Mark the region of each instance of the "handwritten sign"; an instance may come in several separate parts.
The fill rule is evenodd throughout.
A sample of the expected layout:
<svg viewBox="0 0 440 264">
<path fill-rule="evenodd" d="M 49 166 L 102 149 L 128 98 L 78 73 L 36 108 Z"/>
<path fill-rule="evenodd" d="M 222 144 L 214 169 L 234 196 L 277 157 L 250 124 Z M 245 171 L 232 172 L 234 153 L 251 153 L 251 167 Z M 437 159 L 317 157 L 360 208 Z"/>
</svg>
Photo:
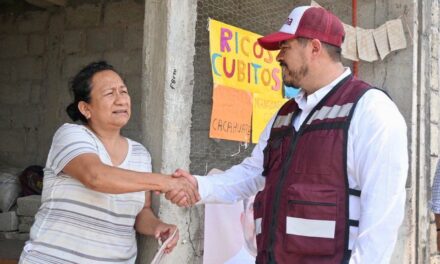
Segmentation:
<svg viewBox="0 0 440 264">
<path fill-rule="evenodd" d="M 210 40 L 210 52 L 213 78 L 215 84 L 219 84 L 234 88 L 256 93 L 265 94 L 276 97 L 282 98 L 281 90 L 282 86 L 281 70 L 279 64 L 276 60 L 277 52 L 265 50 L 258 44 L 257 39 L 262 36 L 212 19 L 209 20 Z"/>
<path fill-rule="evenodd" d="M 211 66 L 214 84 L 214 101 L 210 132 L 210 137 L 233 140 L 244 141 L 250 141 L 250 121 L 252 114 L 252 96 L 257 94 L 264 97 L 276 98 L 280 99 L 283 98 L 282 90 L 283 86 L 280 66 L 276 59 L 277 51 L 269 51 L 262 48 L 257 41 L 260 35 L 211 19 L 209 20 L 210 42 L 210 50 Z M 236 131 L 220 129 L 223 125 L 213 123 L 226 120 L 233 117 L 237 119 L 238 112 L 232 112 L 231 102 L 236 102 L 240 107 L 249 106 L 249 112 L 245 112 L 248 122 L 244 122 L 244 116 L 241 117 L 240 122 L 230 124 L 235 127 L 247 124 L 249 129 L 248 133 L 249 137 L 244 140 L 243 133 L 236 133 Z M 229 91 L 227 95 L 236 94 L 236 98 L 229 97 L 226 101 L 226 92 L 222 91 L 226 88 L 244 91 L 247 96 L 238 96 L 237 93 Z M 254 119 L 258 120 L 259 116 L 254 114 Z M 215 91 L 221 86 L 221 91 Z"/>
<path fill-rule="evenodd" d="M 251 119 L 252 113 L 252 97 L 250 92 L 226 87 L 221 85 L 216 85 L 214 89 L 213 98 L 213 105 L 210 128 L 210 137 L 215 138 L 232 140 L 244 142 L 250 142 Z"/>
<path fill-rule="evenodd" d="M 282 98 L 268 98 L 259 94 L 254 94 L 253 99 L 253 106 L 252 129 L 252 143 L 257 143 L 259 139 L 261 133 L 264 129 L 269 121 L 287 100 Z"/>
</svg>

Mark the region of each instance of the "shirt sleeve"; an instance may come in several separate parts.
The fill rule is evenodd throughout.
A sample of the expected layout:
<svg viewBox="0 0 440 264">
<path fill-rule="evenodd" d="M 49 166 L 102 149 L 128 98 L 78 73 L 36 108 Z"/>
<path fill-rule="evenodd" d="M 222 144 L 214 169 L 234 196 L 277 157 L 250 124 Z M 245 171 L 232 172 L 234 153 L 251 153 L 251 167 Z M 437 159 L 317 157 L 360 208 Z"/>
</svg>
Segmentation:
<svg viewBox="0 0 440 264">
<path fill-rule="evenodd" d="M 96 143 L 89 131 L 87 131 L 84 127 L 80 125 L 70 124 L 65 124 L 59 128 L 54 135 L 51 147 L 48 156 L 46 167 L 53 170 L 57 176 L 69 162 L 74 158 L 82 154 L 89 153 L 93 153 L 99 156 Z"/>
<path fill-rule="evenodd" d="M 349 131 L 349 148 L 352 140 L 351 147 L 348 151 L 348 155 L 352 155 L 352 172 L 361 189 L 360 206 L 360 215 L 358 235 L 353 247 L 350 264 L 371 263 L 389 263 L 393 252 L 398 235 L 398 230 L 404 218 L 404 213 L 406 193 L 405 187 L 408 167 L 407 140 L 407 133 L 405 121 L 394 103 L 383 92 L 372 90 L 367 92 L 359 102 L 354 114 Z"/>
<path fill-rule="evenodd" d="M 267 141 L 270 135 L 270 131 L 276 115 L 275 114 L 268 123 L 260 136 L 259 141 L 253 150 L 251 156 L 246 158 L 239 164 L 234 166 L 220 174 L 215 174 L 207 176 L 195 176 L 198 182 L 200 197 L 201 195 L 201 203 L 234 203 L 254 195 L 259 191 L 263 189 L 265 184 L 265 177 L 261 176 L 263 169 L 263 151 L 267 145 Z"/>
<path fill-rule="evenodd" d="M 437 163 L 436 172 L 435 170 L 434 180 L 432 188 L 432 195 L 430 204 L 432 212 L 436 214 L 440 214 L 440 158 Z"/>
</svg>

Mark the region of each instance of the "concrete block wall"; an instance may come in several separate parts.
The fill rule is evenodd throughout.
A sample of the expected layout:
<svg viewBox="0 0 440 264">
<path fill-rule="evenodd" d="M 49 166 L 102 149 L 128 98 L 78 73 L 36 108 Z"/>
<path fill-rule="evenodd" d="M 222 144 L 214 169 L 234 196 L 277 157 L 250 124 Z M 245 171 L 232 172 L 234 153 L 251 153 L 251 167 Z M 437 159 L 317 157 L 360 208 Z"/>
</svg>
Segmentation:
<svg viewBox="0 0 440 264">
<path fill-rule="evenodd" d="M 0 213 L 0 232 L 9 232 L 18 230 L 18 219 L 17 215 L 15 211 L 9 211 L 11 212 L 6 212 Z"/>
<path fill-rule="evenodd" d="M 6 258 L 9 259 L 18 259 L 20 255 L 25 242 L 29 237 L 30 230 L 34 222 L 35 216 L 41 204 L 41 195 L 31 195 L 29 196 L 21 197 L 17 199 L 17 205 L 11 211 L 0 213 L 0 259 Z"/>
<path fill-rule="evenodd" d="M 68 6 L 47 11 L 31 11 L 20 14 L 0 14 L 0 162 L 24 168 L 32 163 L 44 165 L 53 134 L 62 123 L 69 121 L 64 109 L 71 100 L 68 90 L 68 82 L 73 75 L 90 62 L 103 59 L 114 65 L 126 81 L 132 100 L 132 117 L 123 134 L 135 140 L 140 140 L 140 113 L 142 53 L 144 2 L 136 0 L 116 1 L 117 0 L 103 1 L 93 0 L 91 1 L 68 1 Z"/>
<path fill-rule="evenodd" d="M 0 160 L 9 162 L 15 165 L 23 165 L 28 163 L 36 151 L 37 144 L 35 143 L 38 133 L 36 130 L 41 123 L 40 116 L 42 112 L 42 105 L 41 96 L 43 81 L 45 77 L 43 71 L 43 55 L 46 48 L 44 29 L 48 21 L 48 14 L 44 13 L 31 13 L 21 18 L 6 16 L 2 16 L 2 25 L 0 29 L 0 84 L 0 121 Z M 18 159 L 23 160 L 23 163 L 12 161 L 14 155 Z M 28 23 L 33 20 L 36 23 Z M 4 160 L 3 157 L 11 157 Z"/>
</svg>

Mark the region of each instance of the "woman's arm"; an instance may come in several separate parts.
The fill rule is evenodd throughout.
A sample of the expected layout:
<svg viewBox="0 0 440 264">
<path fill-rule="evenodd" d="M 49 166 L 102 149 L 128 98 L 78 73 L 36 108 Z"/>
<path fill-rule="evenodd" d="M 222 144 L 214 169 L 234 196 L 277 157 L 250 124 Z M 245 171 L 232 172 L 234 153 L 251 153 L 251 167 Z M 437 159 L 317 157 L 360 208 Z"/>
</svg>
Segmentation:
<svg viewBox="0 0 440 264">
<path fill-rule="evenodd" d="M 136 218 L 135 227 L 136 231 L 142 234 L 147 235 L 154 235 L 156 239 L 160 239 L 163 243 L 176 229 L 176 234 L 173 238 L 167 245 L 165 249 L 165 253 L 171 252 L 176 245 L 179 239 L 179 234 L 176 226 L 174 225 L 167 224 L 163 222 L 155 216 L 151 209 L 151 193 L 146 191 L 145 196 L 145 203 L 143 208 Z"/>
<path fill-rule="evenodd" d="M 67 174 L 77 179 L 87 187 L 96 191 L 114 194 L 150 190 L 162 192 L 167 192 L 171 190 L 177 190 L 185 192 L 189 199 L 194 202 L 199 200 L 199 196 L 197 191 L 193 185 L 184 178 L 177 178 L 167 177 L 161 174 L 153 173 L 138 172 L 122 169 L 104 164 L 95 153 L 91 153 L 81 154 L 69 161 L 62 171 Z"/>
</svg>

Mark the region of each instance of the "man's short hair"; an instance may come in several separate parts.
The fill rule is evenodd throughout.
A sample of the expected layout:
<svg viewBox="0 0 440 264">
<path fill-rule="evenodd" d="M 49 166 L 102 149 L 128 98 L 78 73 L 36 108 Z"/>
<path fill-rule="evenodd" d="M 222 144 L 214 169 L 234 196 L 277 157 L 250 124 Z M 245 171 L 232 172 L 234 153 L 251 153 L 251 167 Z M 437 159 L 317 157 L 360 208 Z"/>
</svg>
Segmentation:
<svg viewBox="0 0 440 264">
<path fill-rule="evenodd" d="M 334 45 L 323 42 L 321 42 L 322 45 L 329 55 L 331 59 L 335 62 L 341 62 L 341 56 L 342 48 L 340 47 L 334 46 Z M 300 37 L 295 39 L 304 47 L 306 46 L 311 39 L 305 38 Z"/>
</svg>

